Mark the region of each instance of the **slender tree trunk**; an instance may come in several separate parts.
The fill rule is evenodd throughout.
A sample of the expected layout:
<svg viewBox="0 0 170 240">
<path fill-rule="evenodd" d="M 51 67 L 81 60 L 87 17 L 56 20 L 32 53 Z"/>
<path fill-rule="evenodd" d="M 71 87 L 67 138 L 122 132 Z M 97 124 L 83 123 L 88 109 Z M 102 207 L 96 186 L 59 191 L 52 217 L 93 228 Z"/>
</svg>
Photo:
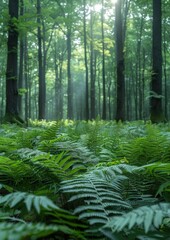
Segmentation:
<svg viewBox="0 0 170 240">
<path fill-rule="evenodd" d="M 54 52 L 54 57 L 55 75 L 55 110 L 54 117 L 57 119 L 62 119 L 63 117 L 63 94 L 62 77 L 62 71 L 63 57 L 60 58 L 62 59 L 57 59 L 59 58 L 57 54 L 57 44 L 55 41 Z"/>
<path fill-rule="evenodd" d="M 123 29 L 123 25 L 122 6 L 122 0 L 119 0 L 116 4 L 116 54 L 117 72 L 117 104 L 116 117 L 116 121 L 120 121 L 118 120 L 124 121 L 125 119 L 125 79 L 124 72 L 125 68 L 124 63 L 124 48 Z"/>
<path fill-rule="evenodd" d="M 112 114 L 111 99 L 111 95 L 112 97 L 111 90 L 112 82 L 112 78 L 111 73 L 109 77 L 108 88 L 108 117 L 110 121 L 112 118 Z"/>
<path fill-rule="evenodd" d="M 60 119 L 63 119 L 64 112 L 63 108 L 64 108 L 63 104 L 64 106 L 63 91 L 63 62 L 60 62 L 59 69 L 59 87 L 60 91 L 59 98 L 59 109 Z"/>
<path fill-rule="evenodd" d="M 57 56 L 57 44 L 55 41 L 54 46 L 54 58 L 55 74 L 55 112 L 54 117 L 57 119 L 59 119 L 59 64 L 56 62 L 58 61 Z"/>
<path fill-rule="evenodd" d="M 102 115 L 102 119 L 105 120 L 106 120 L 106 80 L 105 65 L 105 50 L 104 35 L 104 0 L 102 0 L 101 18 L 101 22 L 102 34 L 102 74 L 103 90 L 103 102 Z"/>
<path fill-rule="evenodd" d="M 89 84 L 88 67 L 87 50 L 87 41 L 86 24 L 86 0 L 83 1 L 84 5 L 84 16 L 83 21 L 84 37 L 84 52 L 85 68 L 85 84 L 86 88 L 85 93 L 85 119 L 88 120 L 89 118 Z"/>
<path fill-rule="evenodd" d="M 163 51 L 164 57 L 163 55 L 164 62 L 163 66 L 164 82 L 164 96 L 165 94 L 164 101 L 164 105 L 165 119 L 168 120 L 168 88 L 167 81 L 168 83 L 167 79 L 168 81 L 167 72 L 167 51 L 166 34 L 167 18 L 164 17 L 163 22 L 163 39 L 164 37 L 163 42 Z M 163 1 L 164 6 L 163 4 L 164 8 L 163 11 L 165 12 L 166 10 L 166 6 L 168 5 L 164 2 Z"/>
<path fill-rule="evenodd" d="M 37 14 L 38 32 L 38 62 L 39 64 L 38 69 L 39 87 L 38 104 L 38 120 L 45 119 L 45 115 L 46 101 L 46 86 L 44 74 L 43 56 L 42 43 L 42 34 L 41 25 L 42 27 L 41 20 L 41 5 L 40 0 L 37 0 Z"/>
<path fill-rule="evenodd" d="M 139 106 L 138 109 L 139 110 L 138 113 L 139 119 L 142 119 L 143 115 L 142 96 L 143 95 L 142 92 L 143 88 L 142 87 L 142 80 L 141 75 L 142 77 L 141 73 L 142 69 L 141 68 L 141 53 L 142 55 L 141 48 L 142 40 L 142 36 L 144 25 L 144 17 L 142 14 L 141 18 L 139 32 L 137 36 L 137 56 L 136 54 L 137 58 L 137 72 L 138 88 L 138 100 L 139 98 L 138 105 Z"/>
<path fill-rule="evenodd" d="M 71 50 L 72 52 L 71 43 L 71 26 L 68 26 L 67 29 L 67 69 L 68 85 L 67 93 L 68 95 L 68 101 L 67 118 L 69 119 L 73 119 L 73 85 L 71 71 Z"/>
<path fill-rule="evenodd" d="M 21 89 L 23 88 L 24 80 L 24 38 L 22 35 L 20 38 L 20 49 L 19 66 L 19 71 L 18 84 L 18 88 Z M 22 114 L 22 95 L 20 94 L 19 93 L 18 104 L 20 114 Z M 24 4 L 23 0 L 20 0 L 20 16 L 23 16 L 24 12 Z"/>
<path fill-rule="evenodd" d="M 27 48 L 28 50 L 27 45 L 27 35 L 24 40 L 24 50 L 25 48 L 24 55 L 24 72 L 25 86 L 26 90 L 25 99 L 25 119 L 27 122 L 29 115 L 29 103 L 28 99 L 29 93 L 28 75 L 29 68 L 28 65 L 28 52 Z"/>
<path fill-rule="evenodd" d="M 0 119 L 2 119 L 4 115 L 4 111 L 5 107 L 4 105 L 5 101 L 5 85 L 3 80 L 0 85 L 1 89 L 1 97 L 0 112 L 1 112 Z"/>
<path fill-rule="evenodd" d="M 145 76 L 146 62 L 145 64 L 146 58 L 145 53 L 145 49 L 143 49 L 143 55 L 142 53 L 143 57 L 142 70 L 141 76 L 142 84 L 142 104 L 143 108 L 142 106 L 143 112 L 143 116 L 142 116 L 145 121 L 146 119 L 146 111 L 145 107 L 146 109 L 145 102 Z"/>
<path fill-rule="evenodd" d="M 91 10 L 90 17 L 90 38 L 91 36 L 90 43 L 90 117 L 91 119 L 95 119 L 96 117 L 96 95 L 95 82 L 96 78 L 95 73 L 95 60 L 94 45 L 93 40 L 94 42 L 93 29 L 93 13 Z"/>
<path fill-rule="evenodd" d="M 157 123 L 163 121 L 164 121 L 162 106 L 162 27 L 161 29 L 162 21 L 162 17 L 161 4 L 162 4 L 161 0 L 153 0 L 153 32 L 152 39 L 153 43 L 152 48 L 152 57 L 153 63 L 152 70 L 151 91 L 152 97 L 151 95 L 150 106 L 150 111 L 151 117 L 150 115 L 151 120 L 153 123 Z"/>
</svg>

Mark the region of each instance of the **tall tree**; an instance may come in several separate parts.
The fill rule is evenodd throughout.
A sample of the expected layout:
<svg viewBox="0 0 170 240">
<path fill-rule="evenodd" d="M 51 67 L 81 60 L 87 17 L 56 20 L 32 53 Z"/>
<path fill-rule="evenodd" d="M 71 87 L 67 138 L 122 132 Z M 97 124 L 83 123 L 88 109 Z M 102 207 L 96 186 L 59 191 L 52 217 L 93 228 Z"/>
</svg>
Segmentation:
<svg viewBox="0 0 170 240">
<path fill-rule="evenodd" d="M 116 116 L 116 120 L 119 121 L 119 120 L 124 121 L 125 119 L 125 77 L 124 72 L 125 68 L 124 64 L 124 45 L 123 26 L 123 16 L 122 11 L 123 7 L 123 2 L 124 1 L 121 0 L 117 1 L 115 9 L 116 11 L 115 18 L 116 24 L 115 22 L 116 32 L 116 61 L 117 67 L 116 65 L 117 73 L 117 103 Z"/>
<path fill-rule="evenodd" d="M 95 87 L 96 81 L 96 59 L 94 47 L 94 28 L 93 24 L 94 22 L 94 18 L 92 8 L 92 1 L 90 1 L 91 10 L 90 13 L 90 119 L 95 119 L 96 117 L 96 85 Z"/>
<path fill-rule="evenodd" d="M 102 38 L 102 75 L 103 91 L 103 102 L 102 115 L 102 119 L 106 120 L 106 84 L 105 69 L 105 50 L 104 29 L 104 0 L 102 0 L 101 16 L 101 22 Z"/>
<path fill-rule="evenodd" d="M 7 121 L 13 123 L 19 123 L 19 124 L 23 123 L 23 120 L 19 117 L 18 102 L 18 96 L 17 77 L 18 73 L 17 71 L 18 65 L 17 67 L 18 60 L 17 62 L 18 56 L 18 33 L 17 24 L 19 5 L 19 0 L 9 0 L 8 6 L 9 12 L 8 34 L 7 49 L 7 59 L 6 80 L 6 104 L 5 121 Z"/>
<path fill-rule="evenodd" d="M 20 52 L 19 61 L 19 67 L 18 82 L 18 86 L 19 90 L 23 88 L 23 85 L 24 81 L 23 83 L 24 71 L 24 50 L 25 52 L 24 45 L 24 39 L 22 35 L 20 33 L 20 37 L 19 42 L 20 42 L 19 47 L 20 51 L 18 52 Z M 22 95 L 23 94 L 19 93 L 19 97 L 18 102 L 19 112 L 22 113 Z M 23 16 L 24 12 L 24 1 L 22 0 L 20 0 L 20 16 Z"/>
<path fill-rule="evenodd" d="M 160 122 L 164 120 L 162 106 L 162 27 L 161 29 L 162 21 L 162 8 L 161 10 L 162 1 L 160 0 L 153 0 L 153 15 L 152 36 L 152 59 L 153 63 L 152 68 L 151 91 L 150 110 L 150 118 L 153 123 L 155 123 Z"/>
<path fill-rule="evenodd" d="M 71 11 L 72 7 L 72 0 L 67 0 L 68 12 L 68 16 L 66 25 L 67 27 L 67 31 L 66 35 L 67 41 L 67 70 L 68 84 L 67 93 L 68 97 L 67 108 L 67 118 L 69 119 L 73 119 L 73 83 L 72 78 L 71 67 L 72 49 L 72 24 L 68 21 L 72 21 Z"/>
<path fill-rule="evenodd" d="M 85 87 L 86 85 L 85 94 L 85 119 L 88 120 L 89 118 L 89 73 L 88 66 L 87 49 L 87 41 L 86 24 L 86 0 L 83 0 L 83 9 L 84 7 L 83 11 L 84 15 L 83 13 L 83 24 L 84 40 L 84 53 L 85 69 Z"/>
<path fill-rule="evenodd" d="M 42 33 L 41 12 L 41 1 L 39 0 L 37 0 L 37 16 L 38 30 L 37 28 L 38 34 L 37 32 L 38 40 L 38 58 L 39 68 L 38 72 L 39 84 L 39 90 L 38 107 L 38 119 L 45 119 L 45 115 L 46 97 L 46 87 L 45 76 L 45 72 L 43 58 L 43 48 L 42 43 L 43 45 L 42 37 Z"/>
</svg>

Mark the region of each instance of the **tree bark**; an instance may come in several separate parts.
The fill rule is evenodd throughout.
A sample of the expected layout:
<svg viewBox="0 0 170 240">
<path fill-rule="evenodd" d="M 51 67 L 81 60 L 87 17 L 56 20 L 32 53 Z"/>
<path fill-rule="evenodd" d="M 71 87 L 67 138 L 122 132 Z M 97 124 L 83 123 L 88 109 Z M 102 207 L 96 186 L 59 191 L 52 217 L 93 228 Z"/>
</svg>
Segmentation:
<svg viewBox="0 0 170 240">
<path fill-rule="evenodd" d="M 153 43 L 152 48 L 152 56 L 153 64 L 152 69 L 151 90 L 150 110 L 150 118 L 152 122 L 153 123 L 157 123 L 163 121 L 164 121 L 164 119 L 162 107 L 162 30 L 161 26 L 162 16 L 161 4 L 162 4 L 161 0 L 153 0 L 153 26 L 152 39 Z"/>
<path fill-rule="evenodd" d="M 73 87 L 71 71 L 71 50 L 72 52 L 71 45 L 71 26 L 67 26 L 67 69 L 68 85 L 67 91 L 68 97 L 68 102 L 67 107 L 68 105 L 67 114 L 67 118 L 69 119 L 73 119 Z"/>
<path fill-rule="evenodd" d="M 24 50 L 25 52 L 24 45 L 24 40 L 23 36 L 20 36 L 20 50 L 19 65 L 19 69 L 18 84 L 18 88 L 21 89 L 23 88 L 24 80 Z M 20 114 L 21 112 L 22 114 L 22 94 L 19 94 L 18 105 Z M 20 16 L 23 16 L 24 12 L 24 4 L 23 0 L 20 0 Z"/>
<path fill-rule="evenodd" d="M 103 91 L 103 102 L 102 115 L 102 119 L 105 120 L 106 120 L 106 84 L 105 69 L 105 50 L 104 35 L 104 0 L 102 0 L 101 18 L 101 22 L 102 34 L 102 75 Z"/>
<path fill-rule="evenodd" d="M 90 119 L 95 119 L 96 117 L 96 93 L 95 84 L 96 80 L 95 65 L 95 60 L 94 45 L 93 40 L 94 42 L 93 29 L 93 13 L 91 10 L 90 15 L 90 47 Z"/>
<path fill-rule="evenodd" d="M 88 67 L 87 50 L 87 41 L 86 24 L 86 0 L 83 1 L 84 7 L 84 15 L 83 22 L 84 38 L 84 53 L 85 69 L 85 119 L 88 120 L 89 118 L 89 84 Z"/>
<path fill-rule="evenodd" d="M 123 25 L 122 6 L 122 0 L 119 0 L 116 4 L 116 55 L 117 73 L 117 104 L 116 117 L 116 121 L 120 121 L 118 120 L 124 121 L 125 119 L 125 79 L 124 72 L 125 68 L 124 63 L 124 44 L 123 29 Z"/>
<path fill-rule="evenodd" d="M 42 40 L 41 19 L 41 5 L 40 0 L 37 0 L 37 16 L 38 30 L 37 28 L 38 34 L 38 62 L 39 64 L 38 69 L 39 87 L 38 107 L 38 119 L 40 120 L 45 119 L 46 97 L 46 90 L 45 75 L 45 71 L 43 63 L 44 63 L 43 60 Z"/>
<path fill-rule="evenodd" d="M 18 56 L 18 30 L 16 24 L 16 19 L 18 19 L 19 1 L 17 0 L 9 0 L 8 9 L 9 7 L 9 15 L 10 17 L 8 27 L 8 34 L 7 48 L 8 50 L 7 55 L 7 59 L 6 80 L 6 109 L 4 121 L 7 122 L 5 121 L 12 123 L 22 124 L 25 122 L 19 117 L 18 102 L 18 93 L 17 80 L 18 70 L 17 72 L 18 62 L 17 60 Z"/>
</svg>

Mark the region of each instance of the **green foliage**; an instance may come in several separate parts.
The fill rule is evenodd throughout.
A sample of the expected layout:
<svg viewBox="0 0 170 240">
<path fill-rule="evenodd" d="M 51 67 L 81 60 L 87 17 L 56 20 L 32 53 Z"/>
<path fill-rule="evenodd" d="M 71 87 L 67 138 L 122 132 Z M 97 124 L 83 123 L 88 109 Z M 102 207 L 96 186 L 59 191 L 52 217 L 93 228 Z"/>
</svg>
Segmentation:
<svg viewBox="0 0 170 240">
<path fill-rule="evenodd" d="M 68 233 L 73 235 L 75 233 L 72 230 L 65 226 L 55 225 L 51 225 L 49 224 L 47 225 L 43 223 L 7 223 L 3 222 L 5 223 L 0 223 L 0 235 L 2 240 L 12 240 L 35 239 L 44 239 L 44 237 L 49 237 L 48 239 L 52 238 L 53 233 L 54 235 L 58 234 L 62 237 L 57 239 L 63 239 L 62 236 L 63 233 L 63 236 Z M 82 238 L 77 238 L 78 239 L 84 239 Z M 75 238 L 73 238 L 73 239 L 77 239 Z"/>
<path fill-rule="evenodd" d="M 0 145 L 1 149 L 0 162 L 0 233 L 1 239 L 85 239 L 115 239 L 119 240 L 126 239 L 168 239 L 170 216 L 169 210 L 170 194 L 170 177 L 169 149 L 170 130 L 168 125 L 160 125 L 154 126 L 149 123 L 145 125 L 141 122 L 123 124 L 112 122 L 105 122 L 97 120 L 92 122 L 67 122 L 61 121 L 51 123 L 43 122 L 36 122 L 26 129 L 8 125 L 1 125 L 1 132 Z"/>
<path fill-rule="evenodd" d="M 76 201 L 82 199 L 83 199 L 83 205 L 81 205 L 75 209 L 74 213 L 78 214 L 79 215 L 79 219 L 84 219 L 84 218 L 89 220 L 90 224 L 102 224 L 107 222 L 111 216 L 115 215 L 120 214 L 121 210 L 121 208 L 123 212 L 123 209 L 130 208 L 129 204 L 124 201 L 123 201 L 121 196 L 115 189 L 115 187 L 117 191 L 117 184 L 112 185 L 107 183 L 104 181 L 100 180 L 97 178 L 90 176 L 89 175 L 89 179 L 83 179 L 79 178 L 69 182 L 64 182 L 65 186 L 62 187 L 62 190 L 67 193 L 73 193 L 73 196 L 68 200 L 71 201 Z"/>
<path fill-rule="evenodd" d="M 170 218 L 170 204 L 166 203 L 159 203 L 161 204 L 150 206 L 151 207 L 145 206 L 141 207 L 133 210 L 120 216 L 113 217 L 104 227 L 109 228 L 111 228 L 113 232 L 119 232 L 127 228 L 130 230 L 135 227 L 138 226 L 138 228 L 140 228 L 144 229 L 144 232 L 147 233 L 150 231 L 155 231 L 161 227 L 163 223 L 163 219 Z"/>
<path fill-rule="evenodd" d="M 14 192 L 0 197 L 0 205 L 9 206 L 10 208 L 14 208 L 19 204 L 22 202 L 24 202 L 29 213 L 31 210 L 33 206 L 37 212 L 38 213 L 40 214 L 41 210 L 41 208 L 43 208 L 47 210 L 51 209 L 54 210 L 59 208 L 51 201 L 51 200 L 44 196 L 38 196 L 24 192 Z"/>
</svg>

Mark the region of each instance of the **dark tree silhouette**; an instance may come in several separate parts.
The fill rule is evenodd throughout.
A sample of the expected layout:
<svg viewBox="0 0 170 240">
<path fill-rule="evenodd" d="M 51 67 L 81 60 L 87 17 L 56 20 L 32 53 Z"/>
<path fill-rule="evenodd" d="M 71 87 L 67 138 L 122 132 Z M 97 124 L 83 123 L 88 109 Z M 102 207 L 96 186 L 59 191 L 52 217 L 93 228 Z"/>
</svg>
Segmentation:
<svg viewBox="0 0 170 240">
<path fill-rule="evenodd" d="M 153 43 L 152 44 L 152 56 L 153 64 L 152 69 L 151 90 L 150 111 L 150 117 L 152 122 L 155 123 L 160 122 L 164 120 L 162 106 L 162 33 L 161 24 L 162 19 L 161 0 L 153 0 L 153 32 L 152 39 Z"/>
<path fill-rule="evenodd" d="M 10 15 L 8 26 L 8 33 L 7 50 L 8 50 L 7 55 L 7 59 L 6 80 L 6 107 L 5 116 L 4 120 L 7 122 L 14 123 L 22 124 L 23 120 L 19 117 L 18 102 L 18 96 L 17 77 L 18 73 L 17 70 L 18 64 L 17 60 L 18 56 L 18 33 L 17 24 L 19 5 L 19 1 L 17 0 L 9 0 L 8 6 L 9 12 L 9 17 Z"/>
<path fill-rule="evenodd" d="M 122 0 L 119 0 L 116 4 L 116 16 L 115 14 L 116 20 L 116 61 L 117 67 L 116 65 L 117 71 L 117 101 L 116 120 L 119 121 L 119 120 L 124 121 L 125 119 L 125 87 L 124 64 L 124 45 L 123 26 L 123 21 L 122 8 L 123 3 Z"/>
</svg>

